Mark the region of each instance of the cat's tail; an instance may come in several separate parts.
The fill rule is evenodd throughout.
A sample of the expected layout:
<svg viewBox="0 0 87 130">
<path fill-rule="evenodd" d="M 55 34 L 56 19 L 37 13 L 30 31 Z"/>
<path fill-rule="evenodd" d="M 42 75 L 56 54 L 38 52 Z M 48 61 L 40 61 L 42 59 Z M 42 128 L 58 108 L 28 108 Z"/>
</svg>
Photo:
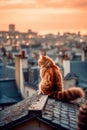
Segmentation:
<svg viewBox="0 0 87 130">
<path fill-rule="evenodd" d="M 71 101 L 76 99 L 81 98 L 85 96 L 85 94 L 84 90 L 78 87 L 71 87 L 71 88 L 58 92 L 57 97 L 59 100 L 64 101 Z"/>
</svg>

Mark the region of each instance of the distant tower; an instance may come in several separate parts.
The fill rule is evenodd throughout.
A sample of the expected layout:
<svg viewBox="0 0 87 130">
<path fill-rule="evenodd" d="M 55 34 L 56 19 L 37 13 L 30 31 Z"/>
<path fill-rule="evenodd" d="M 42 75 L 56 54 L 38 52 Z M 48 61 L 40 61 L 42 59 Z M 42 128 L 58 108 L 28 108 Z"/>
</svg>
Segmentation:
<svg viewBox="0 0 87 130">
<path fill-rule="evenodd" d="M 77 34 L 78 34 L 79 37 L 81 35 L 79 30 Z"/>
<path fill-rule="evenodd" d="M 15 30 L 15 25 L 13 24 L 9 24 L 9 30 L 10 32 L 14 32 Z"/>
</svg>

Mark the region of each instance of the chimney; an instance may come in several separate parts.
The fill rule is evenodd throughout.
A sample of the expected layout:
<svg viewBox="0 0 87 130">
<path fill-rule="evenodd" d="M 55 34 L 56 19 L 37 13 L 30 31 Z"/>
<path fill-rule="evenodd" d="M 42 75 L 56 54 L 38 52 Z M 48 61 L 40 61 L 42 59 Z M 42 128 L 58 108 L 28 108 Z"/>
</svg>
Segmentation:
<svg viewBox="0 0 87 130">
<path fill-rule="evenodd" d="M 85 47 L 84 49 L 83 47 L 82 54 L 82 61 L 86 61 L 87 59 L 87 47 Z"/>
<path fill-rule="evenodd" d="M 64 72 L 64 78 L 69 72 L 70 74 L 70 60 L 63 60 L 63 64 Z"/>
<path fill-rule="evenodd" d="M 12 53 L 9 53 L 8 56 L 8 62 L 11 63 L 12 63 L 13 59 Z"/>
<path fill-rule="evenodd" d="M 81 105 L 78 112 L 77 116 L 76 125 L 76 130 L 87 130 L 87 101 L 85 101 L 84 104 Z"/>
<path fill-rule="evenodd" d="M 23 97 L 25 96 L 24 93 L 25 93 L 24 86 L 24 77 L 23 73 L 25 69 L 28 69 L 28 61 L 26 56 L 25 58 L 25 53 L 23 50 L 22 53 L 20 55 L 16 55 L 15 58 L 15 77 L 18 88 L 20 90 Z"/>
<path fill-rule="evenodd" d="M 21 54 L 21 58 L 25 58 L 25 51 L 23 50 Z"/>
<path fill-rule="evenodd" d="M 7 58 L 6 49 L 4 47 L 2 51 L 3 51 L 3 56 L 2 54 L 3 58 L 3 63 L 5 66 L 7 62 Z"/>
<path fill-rule="evenodd" d="M 61 65 L 63 65 L 63 53 L 61 52 L 59 52 L 58 57 L 58 63 Z"/>
</svg>

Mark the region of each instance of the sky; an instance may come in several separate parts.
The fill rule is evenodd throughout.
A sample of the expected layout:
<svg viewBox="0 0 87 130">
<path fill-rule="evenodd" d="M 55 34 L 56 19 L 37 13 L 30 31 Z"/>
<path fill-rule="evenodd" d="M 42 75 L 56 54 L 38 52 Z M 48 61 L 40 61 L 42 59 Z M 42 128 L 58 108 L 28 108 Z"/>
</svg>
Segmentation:
<svg viewBox="0 0 87 130">
<path fill-rule="evenodd" d="M 4 30 L 8 30 L 9 23 L 10 24 L 15 24 L 16 30 L 24 32 L 27 32 L 29 28 L 36 32 L 44 34 L 45 33 L 55 33 L 55 34 L 59 32 L 61 33 L 68 32 L 73 32 L 77 33 L 79 31 L 83 34 L 87 34 L 87 0 L 0 0 L 0 31 Z"/>
</svg>

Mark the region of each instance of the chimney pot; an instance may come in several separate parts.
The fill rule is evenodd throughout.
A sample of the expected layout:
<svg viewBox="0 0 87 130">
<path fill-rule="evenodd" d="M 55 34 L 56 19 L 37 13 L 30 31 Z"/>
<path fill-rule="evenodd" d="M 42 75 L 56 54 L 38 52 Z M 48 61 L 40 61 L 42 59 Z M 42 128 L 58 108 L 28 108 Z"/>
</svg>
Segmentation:
<svg viewBox="0 0 87 130">
<path fill-rule="evenodd" d="M 22 51 L 21 56 L 23 58 L 25 58 L 25 51 Z"/>
</svg>

